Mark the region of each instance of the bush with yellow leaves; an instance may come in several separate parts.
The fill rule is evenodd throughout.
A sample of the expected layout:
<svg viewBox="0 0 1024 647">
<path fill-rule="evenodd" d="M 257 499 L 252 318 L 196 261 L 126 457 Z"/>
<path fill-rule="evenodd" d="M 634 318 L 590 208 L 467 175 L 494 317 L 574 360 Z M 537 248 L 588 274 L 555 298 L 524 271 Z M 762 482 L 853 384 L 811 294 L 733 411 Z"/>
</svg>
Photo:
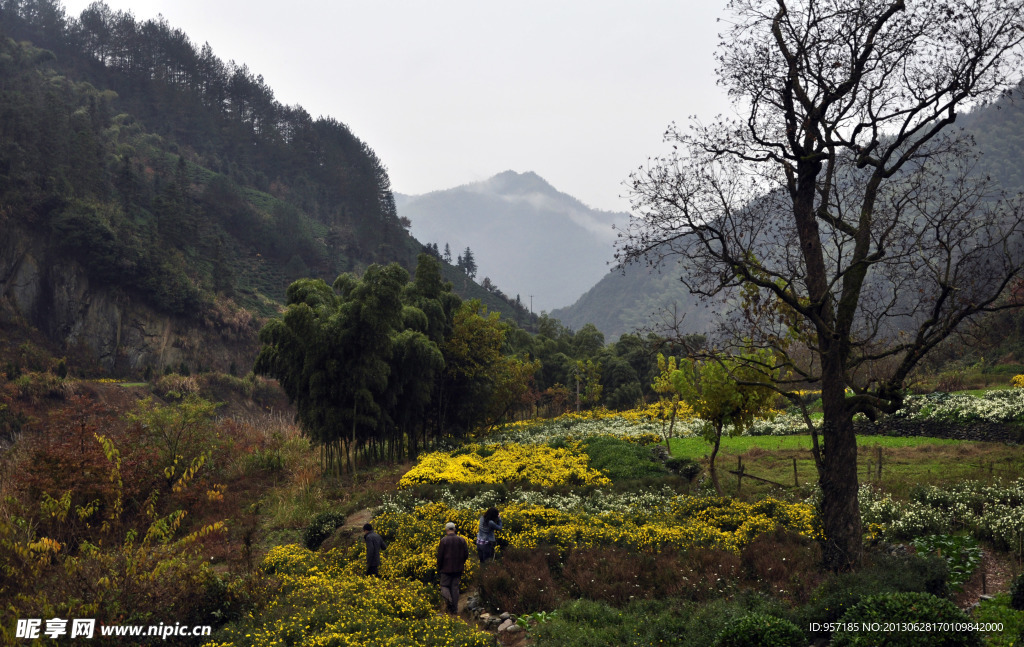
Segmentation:
<svg viewBox="0 0 1024 647">
<path fill-rule="evenodd" d="M 482 647 L 493 644 L 493 637 L 470 626 L 458 619 L 437 612 L 439 598 L 436 587 L 400 577 L 369 578 L 353 571 L 363 563 L 351 558 L 356 555 L 331 551 L 326 555 L 319 555 L 297 545 L 273 547 L 263 562 L 263 569 L 277 580 L 270 601 L 258 614 L 252 614 L 220 631 L 205 647 L 258 647 L 275 645 L 388 646 L 431 647 Z"/>
<path fill-rule="evenodd" d="M 608 485 L 611 481 L 601 472 L 588 467 L 588 456 L 576 446 L 557 448 L 541 445 L 508 444 L 495 448 L 489 448 L 481 452 L 479 446 L 472 445 L 450 452 L 434 452 L 424 455 L 413 469 L 406 473 L 399 482 L 399 488 L 424 483 L 526 483 L 546 487 L 565 485 Z"/>
</svg>

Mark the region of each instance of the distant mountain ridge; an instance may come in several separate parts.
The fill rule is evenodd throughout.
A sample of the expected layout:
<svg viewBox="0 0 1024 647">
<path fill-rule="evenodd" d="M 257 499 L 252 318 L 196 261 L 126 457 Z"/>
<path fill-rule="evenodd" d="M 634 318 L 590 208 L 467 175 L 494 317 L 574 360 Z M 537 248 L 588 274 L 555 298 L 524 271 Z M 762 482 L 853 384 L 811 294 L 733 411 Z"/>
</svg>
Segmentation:
<svg viewBox="0 0 1024 647">
<path fill-rule="evenodd" d="M 528 307 L 532 294 L 534 311 L 550 310 L 573 302 L 607 272 L 614 255 L 615 224 L 624 225 L 629 214 L 592 209 L 575 198 L 557 190 L 535 173 L 506 171 L 486 180 L 416 196 L 394 194 L 399 216 L 411 220 L 411 235 L 424 244 L 437 243 L 441 251 L 448 243 L 453 258 L 470 248 L 478 266 L 478 280 L 487 277 L 507 295 L 519 295 Z"/>
</svg>

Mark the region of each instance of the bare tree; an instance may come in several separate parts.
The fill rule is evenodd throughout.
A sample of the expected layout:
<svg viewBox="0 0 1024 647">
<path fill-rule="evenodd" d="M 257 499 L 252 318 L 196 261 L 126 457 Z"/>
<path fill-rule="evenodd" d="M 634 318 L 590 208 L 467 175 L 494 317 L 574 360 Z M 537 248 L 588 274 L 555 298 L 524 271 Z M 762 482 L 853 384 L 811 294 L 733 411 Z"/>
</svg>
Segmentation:
<svg viewBox="0 0 1024 647">
<path fill-rule="evenodd" d="M 836 570 L 859 564 L 862 552 L 853 415 L 899 408 L 904 380 L 923 356 L 964 322 L 999 306 L 998 296 L 1021 268 L 1020 237 L 1024 231 L 1019 200 L 1006 200 L 985 179 L 971 174 L 974 158 L 969 137 L 951 127 L 959 112 L 1012 88 L 1020 71 L 1024 0 L 905 1 L 901 0 L 733 0 L 717 57 L 720 82 L 728 91 L 738 116 L 667 130 L 673 153 L 654 160 L 632 175 L 635 218 L 618 252 L 621 261 L 657 263 L 670 256 L 682 260 L 685 284 L 696 294 L 727 299 L 733 305 L 725 330 L 737 339 L 773 350 L 785 375 L 779 390 L 791 390 L 798 381 L 820 383 L 824 413 L 819 461 L 826 562 Z"/>
</svg>

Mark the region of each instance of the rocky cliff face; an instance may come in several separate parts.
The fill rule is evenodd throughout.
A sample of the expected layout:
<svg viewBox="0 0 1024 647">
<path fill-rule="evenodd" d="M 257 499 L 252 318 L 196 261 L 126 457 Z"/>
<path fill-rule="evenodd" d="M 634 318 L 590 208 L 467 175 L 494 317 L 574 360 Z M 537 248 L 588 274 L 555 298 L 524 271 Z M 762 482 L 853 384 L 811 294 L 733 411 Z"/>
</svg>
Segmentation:
<svg viewBox="0 0 1024 647">
<path fill-rule="evenodd" d="M 161 372 L 165 366 L 177 367 L 183 363 L 192 370 L 199 368 L 226 371 L 233 365 L 242 372 L 249 369 L 257 352 L 256 323 L 247 315 L 218 308 L 195 321 L 175 318 L 157 312 L 118 286 L 95 284 L 77 261 L 56 252 L 46 237 L 26 231 L 8 221 L 0 227 L 0 323 L 28 325 L 36 328 L 66 351 L 85 350 L 104 368 L 116 374 L 143 372 L 147 366 Z"/>
</svg>

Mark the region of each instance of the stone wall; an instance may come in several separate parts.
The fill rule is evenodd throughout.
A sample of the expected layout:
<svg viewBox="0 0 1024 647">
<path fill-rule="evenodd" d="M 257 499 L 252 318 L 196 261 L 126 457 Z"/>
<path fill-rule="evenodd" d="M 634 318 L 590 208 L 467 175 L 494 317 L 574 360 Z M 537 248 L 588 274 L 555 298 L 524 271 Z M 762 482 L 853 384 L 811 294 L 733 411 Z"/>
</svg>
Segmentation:
<svg viewBox="0 0 1024 647">
<path fill-rule="evenodd" d="M 932 421 L 917 421 L 888 418 L 875 423 L 867 422 L 854 422 L 855 430 L 858 435 L 881 435 L 903 437 L 919 436 L 963 440 L 1017 443 L 1024 443 L 1024 428 L 1008 424 L 984 422 L 955 423 Z"/>
</svg>

